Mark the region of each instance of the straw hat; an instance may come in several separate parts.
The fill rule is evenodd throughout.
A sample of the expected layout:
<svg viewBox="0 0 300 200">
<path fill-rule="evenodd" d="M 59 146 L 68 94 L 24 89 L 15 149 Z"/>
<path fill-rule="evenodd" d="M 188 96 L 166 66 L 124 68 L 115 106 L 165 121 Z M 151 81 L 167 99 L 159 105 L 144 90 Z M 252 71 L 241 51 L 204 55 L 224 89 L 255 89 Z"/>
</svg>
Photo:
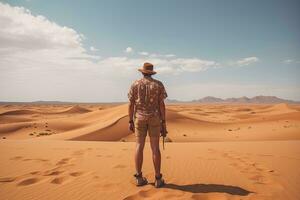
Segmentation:
<svg viewBox="0 0 300 200">
<path fill-rule="evenodd" d="M 152 75 L 157 73 L 154 71 L 153 70 L 153 64 L 145 62 L 141 69 L 140 67 L 138 70 L 139 71 L 146 74 L 151 74 Z"/>
</svg>

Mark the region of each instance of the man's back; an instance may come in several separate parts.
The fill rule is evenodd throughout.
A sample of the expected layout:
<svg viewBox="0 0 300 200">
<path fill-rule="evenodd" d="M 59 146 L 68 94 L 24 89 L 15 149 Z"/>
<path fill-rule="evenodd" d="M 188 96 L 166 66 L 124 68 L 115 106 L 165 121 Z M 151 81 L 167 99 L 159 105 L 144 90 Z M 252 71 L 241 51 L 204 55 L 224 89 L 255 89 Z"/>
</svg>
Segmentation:
<svg viewBox="0 0 300 200">
<path fill-rule="evenodd" d="M 151 116 L 155 116 L 159 115 L 159 104 L 160 100 L 165 99 L 167 96 L 164 86 L 161 82 L 151 77 L 143 77 L 142 79 L 135 81 L 132 85 L 128 94 L 129 99 L 133 101 L 135 105 L 136 110 L 135 108 L 136 116 L 138 118 L 146 118 Z"/>
</svg>

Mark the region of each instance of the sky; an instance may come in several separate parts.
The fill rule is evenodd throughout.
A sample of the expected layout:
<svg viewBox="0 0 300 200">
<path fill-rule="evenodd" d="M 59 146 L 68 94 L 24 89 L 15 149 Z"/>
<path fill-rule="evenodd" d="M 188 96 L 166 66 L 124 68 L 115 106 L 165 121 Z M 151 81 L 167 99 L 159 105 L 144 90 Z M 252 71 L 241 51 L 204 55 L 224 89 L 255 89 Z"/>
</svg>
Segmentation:
<svg viewBox="0 0 300 200">
<path fill-rule="evenodd" d="M 146 62 L 152 62 L 157 73 L 154 77 L 164 83 L 169 99 L 186 100 L 198 99 L 209 95 L 222 98 L 263 95 L 277 96 L 285 99 L 300 100 L 300 0 L 186 0 L 151 0 L 95 0 L 83 1 L 61 0 L 0 0 L 0 101 L 28 101 L 49 100 L 83 102 L 109 102 L 126 101 L 129 88 L 134 80 L 141 78 L 141 74 L 136 70 Z"/>
</svg>

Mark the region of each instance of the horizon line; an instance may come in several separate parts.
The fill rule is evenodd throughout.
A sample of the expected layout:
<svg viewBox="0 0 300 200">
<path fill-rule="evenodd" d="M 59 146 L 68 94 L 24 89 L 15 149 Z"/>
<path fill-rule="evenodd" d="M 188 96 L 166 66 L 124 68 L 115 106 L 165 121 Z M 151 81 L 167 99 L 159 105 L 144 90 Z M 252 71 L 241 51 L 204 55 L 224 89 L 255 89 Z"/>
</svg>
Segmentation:
<svg viewBox="0 0 300 200">
<path fill-rule="evenodd" d="M 6 103 L 29 103 L 48 102 L 67 103 L 72 103 L 95 104 L 100 104 L 98 103 L 107 104 L 117 104 L 126 103 L 129 101 L 71 101 L 65 100 L 67 101 L 61 100 L 42 100 L 22 101 L 10 101 L 0 100 L 0 102 L 1 104 Z M 294 100 L 282 98 L 279 97 L 274 95 L 255 95 L 257 96 L 249 97 L 248 96 L 232 97 L 224 98 L 212 96 L 205 96 L 197 99 L 187 100 L 181 100 L 174 98 L 168 98 L 165 100 L 166 102 L 171 101 L 175 101 L 185 103 L 194 103 L 200 100 L 205 98 L 210 97 L 223 100 L 224 101 L 228 100 L 229 99 L 237 99 L 247 97 L 245 98 L 252 99 L 256 97 L 272 97 L 277 98 L 284 101 L 290 101 L 296 103 L 300 103 L 300 100 Z M 197 102 L 200 103 L 202 102 Z"/>
</svg>

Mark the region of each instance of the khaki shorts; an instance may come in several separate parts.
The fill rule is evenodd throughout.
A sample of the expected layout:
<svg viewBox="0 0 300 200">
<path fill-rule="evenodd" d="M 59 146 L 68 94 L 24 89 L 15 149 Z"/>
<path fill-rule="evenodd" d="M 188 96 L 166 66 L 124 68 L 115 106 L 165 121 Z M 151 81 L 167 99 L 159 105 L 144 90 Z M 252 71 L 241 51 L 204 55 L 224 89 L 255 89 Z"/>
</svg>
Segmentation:
<svg viewBox="0 0 300 200">
<path fill-rule="evenodd" d="M 140 120 L 136 118 L 134 122 L 135 126 L 135 135 L 137 136 L 141 136 L 146 137 L 148 131 L 149 136 L 152 137 L 160 137 L 160 117 L 158 116 L 153 116 L 148 119 L 144 120 Z"/>
</svg>

